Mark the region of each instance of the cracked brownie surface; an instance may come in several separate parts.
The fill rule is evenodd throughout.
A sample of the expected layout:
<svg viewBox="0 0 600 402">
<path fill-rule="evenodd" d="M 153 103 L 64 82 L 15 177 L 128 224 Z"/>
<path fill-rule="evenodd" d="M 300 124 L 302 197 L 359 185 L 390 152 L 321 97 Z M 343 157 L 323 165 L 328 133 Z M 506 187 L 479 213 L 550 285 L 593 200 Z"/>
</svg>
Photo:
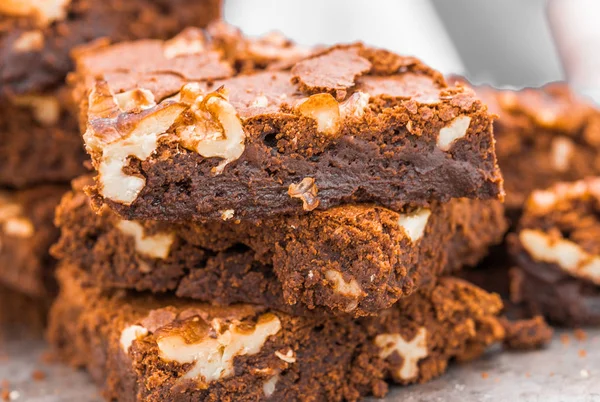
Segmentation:
<svg viewBox="0 0 600 402">
<path fill-rule="evenodd" d="M 104 203 L 128 219 L 216 221 L 225 217 L 251 221 L 282 214 L 298 214 L 327 209 L 343 204 L 372 202 L 398 211 L 408 204 L 423 207 L 455 198 L 502 199 L 502 180 L 496 164 L 490 114 L 469 88 L 448 86 L 441 75 L 416 59 L 357 44 L 345 45 L 308 52 L 272 40 L 258 45 L 247 39 L 214 41 L 208 33 L 190 29 L 168 41 L 140 41 L 90 49 L 76 55 L 77 69 L 71 80 L 74 96 L 80 103 L 84 140 L 98 174 L 89 191 L 98 207 Z M 280 60 L 267 60 L 273 46 L 288 49 Z"/>
<path fill-rule="evenodd" d="M 50 255 L 48 251 L 51 245 L 57 241 L 59 234 L 58 230 L 53 223 L 54 211 L 67 188 L 59 186 L 43 186 L 26 190 L 14 191 L 0 190 L 0 282 L 5 286 L 35 298 L 48 298 L 57 292 L 53 275 L 56 262 Z"/>
<path fill-rule="evenodd" d="M 514 271 L 512 281 L 513 297 L 516 301 L 525 303 L 534 313 L 543 314 L 552 322 L 569 326 L 595 325 L 600 323 L 600 219 L 598 218 L 600 209 L 600 178 L 593 177 L 574 182 L 556 184 L 546 190 L 534 191 L 528 200 L 516 233 L 509 235 L 510 252 L 519 267 Z"/>
<path fill-rule="evenodd" d="M 397 212 L 381 207 L 369 205 L 342 206 L 297 217 L 281 217 L 252 223 L 230 220 L 208 224 L 125 221 L 108 208 L 102 208 L 99 214 L 93 213 L 89 200 L 81 189 L 90 181 L 84 178 L 74 183 L 75 190 L 65 196 L 57 214 L 57 223 L 63 232 L 60 240 L 53 250 L 54 256 L 76 264 L 90 274 L 95 285 L 162 292 L 173 289 L 180 296 L 222 303 L 247 302 L 261 304 L 298 314 L 309 313 L 367 315 L 374 314 L 413 293 L 417 288 L 431 285 L 436 277 L 476 263 L 487 254 L 488 248 L 501 240 L 506 227 L 502 204 L 498 201 L 455 199 L 446 204 Z"/>
<path fill-rule="evenodd" d="M 387 381 L 405 384 L 425 382 L 444 373 L 450 359 L 467 360 L 481 355 L 489 345 L 503 340 L 506 334 L 496 314 L 502 308 L 499 298 L 458 279 L 444 278 L 434 287 L 394 306 L 377 317 L 358 319 L 315 319 L 291 316 L 267 308 L 242 305 L 219 307 L 172 298 L 158 298 L 141 294 L 133 295 L 122 291 L 106 292 L 81 286 L 83 273 L 65 265 L 60 271 L 61 293 L 51 312 L 49 338 L 60 356 L 75 366 L 86 367 L 108 398 L 117 398 L 121 401 L 241 401 L 274 400 L 355 401 L 366 395 L 384 396 L 388 388 Z"/>
</svg>

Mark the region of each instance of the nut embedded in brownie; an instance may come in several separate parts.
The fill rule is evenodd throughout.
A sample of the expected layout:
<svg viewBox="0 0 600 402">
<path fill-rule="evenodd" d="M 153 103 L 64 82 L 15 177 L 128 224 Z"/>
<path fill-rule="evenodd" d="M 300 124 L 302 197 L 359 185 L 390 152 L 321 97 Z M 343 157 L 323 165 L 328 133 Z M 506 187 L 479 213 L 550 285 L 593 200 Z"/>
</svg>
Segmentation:
<svg viewBox="0 0 600 402">
<path fill-rule="evenodd" d="M 203 224 L 192 222 L 176 223 L 124 220 L 106 207 L 94 214 L 82 189 L 90 180 L 85 178 L 74 183 L 75 190 L 64 197 L 57 213 L 57 223 L 63 232 L 60 240 L 53 250 L 54 255 L 89 272 L 94 286 L 148 290 L 155 292 L 175 291 L 178 296 L 226 304 L 241 302 L 260 304 L 297 314 L 350 314 L 356 316 L 375 314 L 422 287 L 430 286 L 438 276 L 478 262 L 487 252 L 490 246 L 501 241 L 506 227 L 501 201 L 456 199 L 444 204 L 398 212 L 374 205 L 352 205 L 336 207 L 326 211 L 316 211 L 309 215 L 276 217 L 256 223 L 237 222 L 227 215 L 223 221 Z"/>
<path fill-rule="evenodd" d="M 212 221 L 221 219 L 224 214 L 251 221 L 283 214 L 299 214 L 314 210 L 324 210 L 343 204 L 372 202 L 397 211 L 409 204 L 422 207 L 456 198 L 497 199 L 502 197 L 502 180 L 495 159 L 490 113 L 470 90 L 448 86 L 441 75 L 414 59 L 358 44 L 338 46 L 239 72 L 240 60 L 248 60 L 248 53 L 223 52 L 221 43 L 191 29 L 170 41 L 141 41 L 90 49 L 76 55 L 77 68 L 70 80 L 81 106 L 82 125 L 87 129 L 84 138 L 98 177 L 90 190 L 97 206 L 107 204 L 125 218 L 176 221 L 189 220 Z M 331 59 L 336 58 L 336 69 L 331 68 Z"/>
<path fill-rule="evenodd" d="M 48 298 L 55 293 L 56 287 L 53 275 L 56 262 L 49 254 L 49 247 L 58 240 L 58 229 L 53 225 L 54 211 L 66 189 L 59 186 L 42 186 L 25 190 L 15 191 L 0 191 L 0 282 L 5 286 L 35 298 Z"/>
</svg>

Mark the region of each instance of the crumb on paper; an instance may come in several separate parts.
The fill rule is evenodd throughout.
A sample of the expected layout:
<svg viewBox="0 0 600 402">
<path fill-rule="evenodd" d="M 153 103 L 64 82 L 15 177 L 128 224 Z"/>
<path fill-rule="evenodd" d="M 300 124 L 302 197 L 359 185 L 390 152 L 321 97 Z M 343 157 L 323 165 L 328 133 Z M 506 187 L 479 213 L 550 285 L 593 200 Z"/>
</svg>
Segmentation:
<svg viewBox="0 0 600 402">
<path fill-rule="evenodd" d="M 486 379 L 489 378 L 489 374 L 486 372 L 482 372 L 481 375 L 482 379 Z"/>
<path fill-rule="evenodd" d="M 580 329 L 575 329 L 573 333 L 573 334 L 575 338 L 576 339 L 581 342 L 587 340 L 587 334 L 584 330 Z"/>
<path fill-rule="evenodd" d="M 581 377 L 584 378 L 589 378 L 590 375 L 588 370 L 584 369 L 583 368 L 580 372 Z"/>
<path fill-rule="evenodd" d="M 37 369 L 32 372 L 31 376 L 34 381 L 43 381 L 45 378 L 46 380 L 46 373 L 38 369 Z"/>
<path fill-rule="evenodd" d="M 568 334 L 562 334 L 560 337 L 560 342 L 564 345 L 568 345 L 570 342 L 570 338 Z"/>
</svg>

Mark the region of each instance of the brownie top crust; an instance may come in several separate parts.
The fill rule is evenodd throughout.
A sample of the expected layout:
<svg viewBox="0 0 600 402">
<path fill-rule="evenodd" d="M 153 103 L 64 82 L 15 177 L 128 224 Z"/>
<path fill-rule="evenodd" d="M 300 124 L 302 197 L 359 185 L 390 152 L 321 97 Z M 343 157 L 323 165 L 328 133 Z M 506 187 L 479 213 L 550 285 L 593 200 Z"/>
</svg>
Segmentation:
<svg viewBox="0 0 600 402">
<path fill-rule="evenodd" d="M 357 43 L 316 50 L 301 49 L 279 37 L 247 39 L 220 23 L 205 31 L 188 29 L 169 41 L 146 40 L 111 46 L 94 46 L 76 53 L 77 71 L 69 79 L 81 108 L 80 113 L 84 140 L 98 174 L 96 184 L 89 189 L 97 205 L 106 204 L 128 219 L 187 220 L 217 220 L 227 210 L 239 219 L 255 220 L 278 214 L 298 214 L 348 203 L 373 202 L 398 210 L 407 204 L 421 206 L 460 197 L 486 199 L 503 198 L 502 179 L 496 164 L 490 114 L 469 88 L 448 86 L 442 76 L 413 57 L 405 57 Z"/>
</svg>

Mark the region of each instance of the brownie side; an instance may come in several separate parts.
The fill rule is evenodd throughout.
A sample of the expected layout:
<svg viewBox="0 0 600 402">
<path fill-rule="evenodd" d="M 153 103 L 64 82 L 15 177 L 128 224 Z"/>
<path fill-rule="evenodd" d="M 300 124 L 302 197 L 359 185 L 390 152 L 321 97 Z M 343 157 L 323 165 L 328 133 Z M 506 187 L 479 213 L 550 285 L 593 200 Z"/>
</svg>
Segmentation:
<svg viewBox="0 0 600 402">
<path fill-rule="evenodd" d="M 56 88 L 62 84 L 67 73 L 73 69 L 69 53 L 76 47 L 99 38 L 108 38 L 115 42 L 143 38 L 168 38 L 187 26 L 204 26 L 221 16 L 221 0 L 107 0 L 101 1 L 79 0 L 59 0 L 40 2 L 24 0 L 3 2 L 0 6 L 0 94 L 19 94 L 42 93 Z"/>
<path fill-rule="evenodd" d="M 87 130 L 84 139 L 98 174 L 96 184 L 89 189 L 97 205 L 107 204 L 127 219 L 190 220 L 215 221 L 226 212 L 241 220 L 259 220 L 273 215 L 306 213 L 315 209 L 324 210 L 343 204 L 372 202 L 397 210 L 408 204 L 422 206 L 462 197 L 489 199 L 502 198 L 502 181 L 495 159 L 491 116 L 469 88 L 448 86 L 440 75 L 413 58 L 399 56 L 359 44 L 335 47 L 320 51 L 290 65 L 272 64 L 265 69 L 239 75 L 220 49 L 200 34 L 190 40 L 190 31 L 167 42 L 139 41 L 80 53 L 72 83 L 76 97 L 80 100 L 82 121 Z M 340 69 L 329 68 L 335 59 Z"/>
<path fill-rule="evenodd" d="M 28 186 L 60 182 L 64 183 L 79 175 L 85 173 L 84 162 L 87 158 L 78 130 L 77 120 L 68 112 L 67 94 L 64 89 L 42 95 L 30 94 L 18 96 L 0 97 L 0 184 L 6 187 L 21 188 Z"/>
<path fill-rule="evenodd" d="M 568 183 L 559 183 L 546 190 L 535 191 L 528 200 L 517 231 L 508 237 L 510 253 L 518 266 L 512 278 L 513 298 L 526 304 L 535 313 L 544 315 L 553 323 L 569 326 L 593 325 L 600 323 L 600 277 L 597 270 L 600 265 L 600 222 L 598 215 L 600 204 L 600 178 L 588 178 L 580 181 Z"/>
<path fill-rule="evenodd" d="M 487 87 L 475 88 L 476 92 L 489 107 L 492 113 L 496 113 L 499 117 L 494 124 L 494 133 L 496 140 L 496 155 L 505 180 L 506 206 L 511 217 L 518 218 L 530 193 L 535 190 L 547 188 L 556 183 L 577 180 L 600 173 L 600 114 L 597 108 L 588 101 L 579 97 L 565 83 L 555 83 L 539 88 L 531 88 L 519 91 L 497 90 Z"/>
<path fill-rule="evenodd" d="M 179 296 L 228 304 L 239 302 L 263 304 L 282 310 L 296 313 L 323 312 L 334 314 L 348 313 L 357 316 L 374 314 L 412 293 L 419 287 L 428 286 L 444 272 L 451 272 L 476 263 L 486 254 L 489 246 L 501 241 L 506 226 L 501 202 L 460 199 L 429 209 L 408 210 L 401 213 L 371 205 L 354 205 L 334 208 L 328 211 L 317 211 L 308 216 L 275 218 L 255 224 L 240 223 L 230 220 L 215 224 L 147 222 L 124 221 L 106 207 L 95 215 L 82 189 L 87 179 L 75 183 L 75 191 L 65 196 L 57 214 L 57 224 L 61 227 L 62 237 L 52 251 L 56 257 L 76 264 L 91 274 L 96 285 L 162 292 L 174 289 Z"/>
<path fill-rule="evenodd" d="M 6 286 L 0 283 L 0 337 L 7 331 L 11 331 L 15 328 L 22 328 L 26 329 L 28 334 L 37 335 L 42 335 L 47 323 L 47 317 L 50 306 L 49 300 L 32 297 Z"/>
<path fill-rule="evenodd" d="M 56 290 L 53 276 L 55 261 L 49 254 L 49 249 L 52 244 L 57 241 L 59 234 L 53 223 L 54 210 L 66 188 L 57 186 L 44 186 L 26 190 L 16 191 L 0 191 L 0 282 L 6 286 L 26 294 L 32 297 L 47 298 L 54 294 Z"/>
<path fill-rule="evenodd" d="M 223 308 L 171 298 L 154 298 L 141 294 L 129 295 L 124 292 L 106 292 L 81 286 L 81 273 L 64 266 L 60 274 L 62 291 L 50 315 L 49 339 L 61 357 L 75 366 L 86 367 L 107 397 L 125 401 L 197 400 L 202 401 L 310 400 L 319 401 L 355 401 L 365 395 L 384 396 L 388 388 L 386 380 L 402 384 L 425 382 L 444 373 L 450 358 L 462 360 L 477 357 L 490 345 L 504 339 L 504 330 L 496 315 L 502 305 L 498 298 L 460 280 L 445 277 L 429 292 L 421 293 L 376 317 L 361 320 L 313 319 L 291 316 L 264 308 L 245 305 Z M 208 360 L 198 356 L 211 356 Z"/>
</svg>

